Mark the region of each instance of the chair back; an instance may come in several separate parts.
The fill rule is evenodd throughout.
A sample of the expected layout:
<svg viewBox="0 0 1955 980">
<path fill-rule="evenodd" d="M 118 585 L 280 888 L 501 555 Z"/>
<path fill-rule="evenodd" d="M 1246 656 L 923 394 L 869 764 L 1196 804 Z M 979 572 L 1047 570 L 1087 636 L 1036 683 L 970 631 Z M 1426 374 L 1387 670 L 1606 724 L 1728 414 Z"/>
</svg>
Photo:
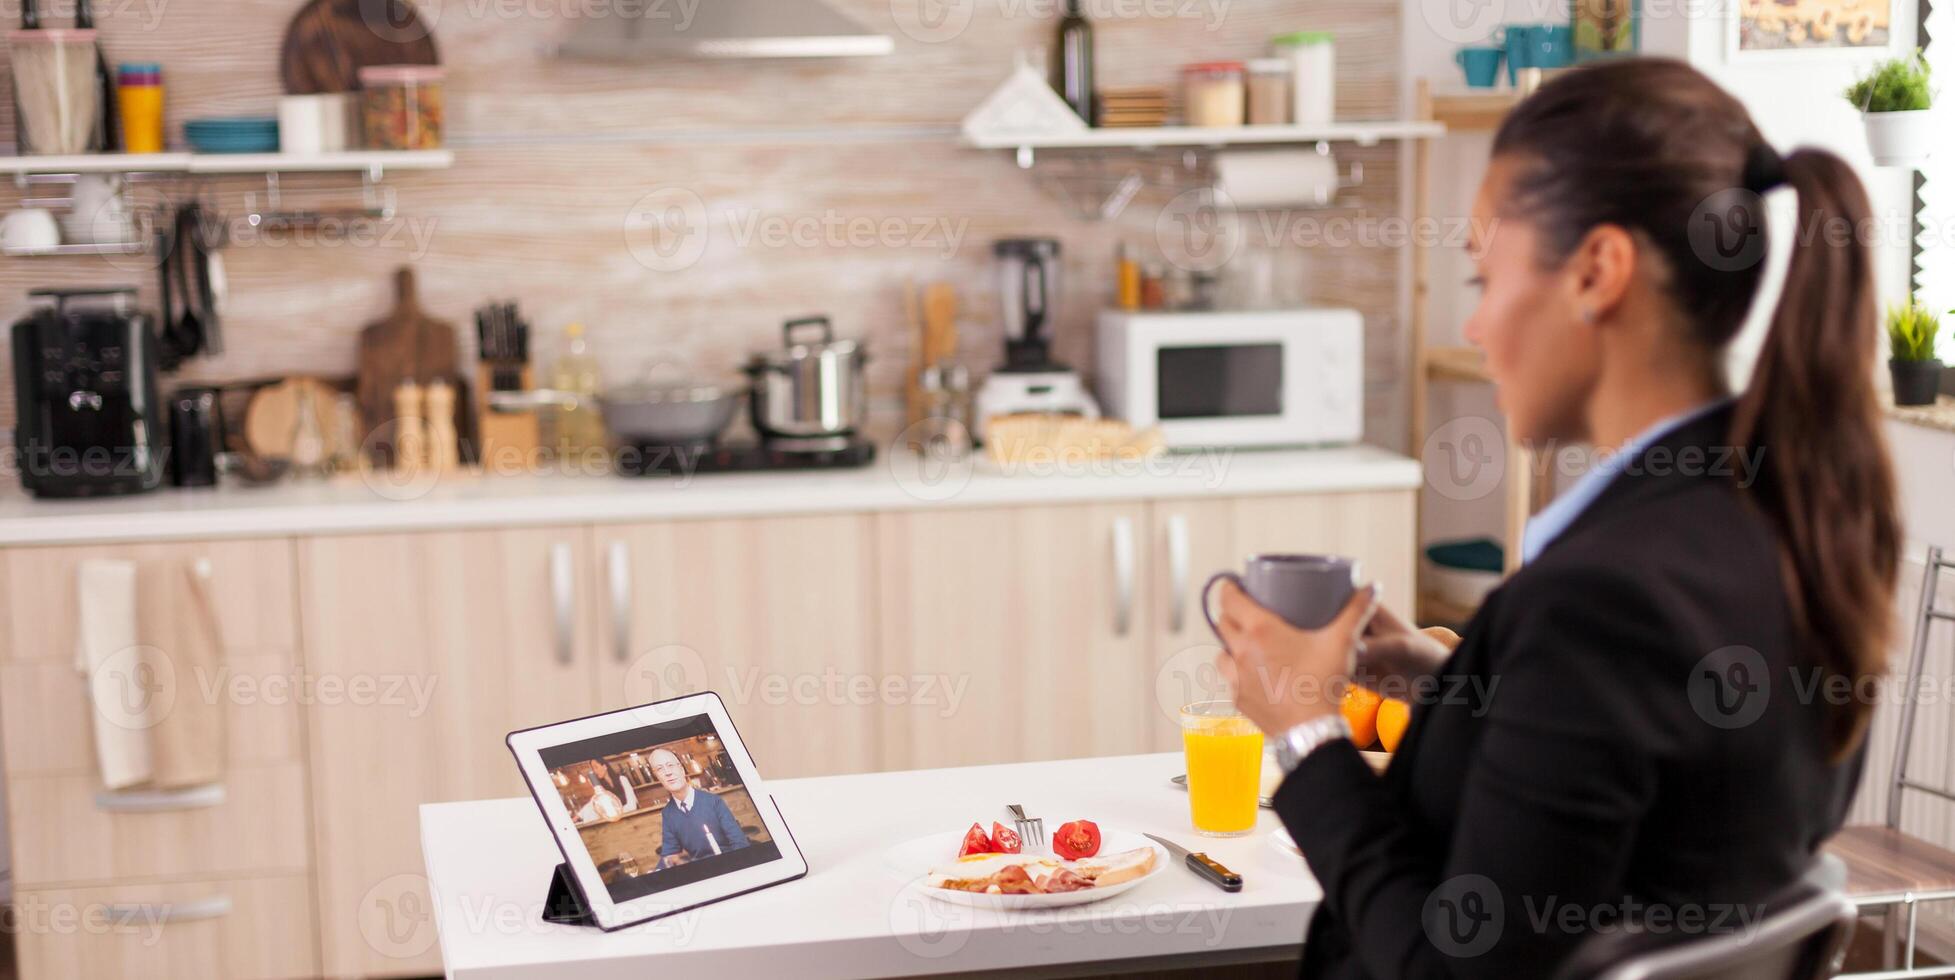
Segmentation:
<svg viewBox="0 0 1955 980">
<path fill-rule="evenodd" d="M 1902 710 L 1889 782 L 1885 821 L 1887 828 L 1898 830 L 1900 826 L 1903 794 L 1907 790 L 1919 791 L 1946 801 L 1955 801 L 1955 793 L 1945 786 L 1922 782 L 1908 776 L 1908 770 L 1922 677 L 1924 673 L 1931 627 L 1937 621 L 1955 620 L 1955 614 L 1939 610 L 1935 604 L 1941 569 L 1955 567 L 1955 560 L 1944 559 L 1940 546 L 1930 546 L 1927 551 L 1907 669 L 1907 683 L 1903 691 Z"/>
<path fill-rule="evenodd" d="M 1792 887 L 1764 904 L 1765 915 L 1751 928 L 1687 936 L 1669 929 L 1661 934 L 1632 927 L 1597 935 L 1584 942 L 1558 976 L 1563 980 L 1821 980 L 1835 976 L 1841 965 L 1856 917 L 1855 907 L 1840 889 L 1845 877 L 1844 866 L 1832 855 L 1820 855 L 1810 872 Z"/>
</svg>

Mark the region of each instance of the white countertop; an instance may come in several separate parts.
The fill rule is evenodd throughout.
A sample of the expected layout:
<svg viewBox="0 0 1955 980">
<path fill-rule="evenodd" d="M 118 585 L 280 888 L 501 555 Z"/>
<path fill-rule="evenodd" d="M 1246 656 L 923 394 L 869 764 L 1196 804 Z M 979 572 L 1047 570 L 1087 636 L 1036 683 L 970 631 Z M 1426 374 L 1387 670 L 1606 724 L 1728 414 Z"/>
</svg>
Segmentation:
<svg viewBox="0 0 1955 980">
<path fill-rule="evenodd" d="M 575 977 L 586 980 L 664 975 L 711 976 L 887 977 L 1194 956 L 1220 962 L 1245 950 L 1298 950 L 1308 921 L 1323 893 L 1303 861 L 1273 844 L 1276 816 L 1264 810 L 1252 835 L 1227 840 L 1198 838 L 1190 828 L 1186 795 L 1168 783 L 1184 766 L 1180 753 L 776 781 L 768 786 L 810 865 L 808 877 L 614 933 L 541 921 L 544 892 L 560 856 L 531 798 L 423 805 L 422 841 L 444 966 L 453 980 Z M 1176 862 L 1134 890 L 1104 901 L 1068 909 L 1005 913 L 946 904 L 918 893 L 912 876 L 887 859 L 888 849 L 925 834 L 956 831 L 978 820 L 1003 820 L 1005 802 L 1021 802 L 1051 830 L 1066 819 L 1091 818 L 1108 828 L 1152 832 L 1213 857 L 1245 877 L 1242 892 L 1227 895 Z"/>
<path fill-rule="evenodd" d="M 601 475 L 425 475 L 413 479 L 382 473 L 254 488 L 231 485 L 205 490 L 168 489 L 144 495 L 82 501 L 41 501 L 15 490 L 0 495 L 0 546 L 334 533 L 497 526 L 619 522 L 662 519 L 1187 497 L 1417 488 L 1423 475 L 1416 460 L 1379 449 L 1363 446 L 1320 450 L 1228 451 L 1176 454 L 1142 462 L 1110 463 L 1092 472 L 1003 472 L 982 457 L 945 468 L 931 467 L 909 453 L 886 454 L 866 468 L 844 471 L 635 478 Z"/>
</svg>

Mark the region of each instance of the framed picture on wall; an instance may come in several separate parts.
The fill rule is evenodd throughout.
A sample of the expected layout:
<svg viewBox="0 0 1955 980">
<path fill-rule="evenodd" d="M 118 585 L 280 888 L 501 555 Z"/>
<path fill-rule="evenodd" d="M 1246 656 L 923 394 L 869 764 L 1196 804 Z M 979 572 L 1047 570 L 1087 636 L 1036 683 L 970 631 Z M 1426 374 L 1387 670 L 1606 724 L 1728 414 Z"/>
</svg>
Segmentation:
<svg viewBox="0 0 1955 980">
<path fill-rule="evenodd" d="M 1641 48 L 1641 0 L 1571 0 L 1572 22 L 1576 60 L 1581 61 L 1636 54 Z"/>
<path fill-rule="evenodd" d="M 1833 55 L 1878 54 L 1894 47 L 1896 40 L 1896 0 L 1738 0 L 1730 6 L 1734 14 L 1727 30 L 1727 54 L 1734 59 L 1784 59 Z"/>
</svg>

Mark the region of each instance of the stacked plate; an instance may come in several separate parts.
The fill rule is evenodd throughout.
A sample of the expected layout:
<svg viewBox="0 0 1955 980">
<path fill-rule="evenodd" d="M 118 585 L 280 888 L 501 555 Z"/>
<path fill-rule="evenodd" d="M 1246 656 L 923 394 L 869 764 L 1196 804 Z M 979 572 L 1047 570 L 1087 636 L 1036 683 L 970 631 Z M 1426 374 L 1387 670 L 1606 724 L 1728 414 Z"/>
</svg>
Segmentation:
<svg viewBox="0 0 1955 980">
<path fill-rule="evenodd" d="M 185 136 L 194 151 L 202 153 L 256 153 L 275 152 L 279 149 L 278 126 L 276 118 L 238 117 L 234 118 L 210 118 L 189 120 L 184 125 Z"/>
</svg>

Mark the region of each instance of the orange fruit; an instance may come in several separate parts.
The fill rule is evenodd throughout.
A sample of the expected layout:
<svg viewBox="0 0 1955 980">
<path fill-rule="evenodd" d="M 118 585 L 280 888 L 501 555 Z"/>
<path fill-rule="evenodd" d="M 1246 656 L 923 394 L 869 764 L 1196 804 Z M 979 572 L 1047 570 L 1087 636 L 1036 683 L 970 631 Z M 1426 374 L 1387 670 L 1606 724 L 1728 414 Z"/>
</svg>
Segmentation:
<svg viewBox="0 0 1955 980">
<path fill-rule="evenodd" d="M 1411 706 L 1407 702 L 1394 698 L 1384 700 L 1378 707 L 1376 714 L 1376 723 L 1377 733 L 1386 752 L 1395 752 L 1410 721 Z"/>
<path fill-rule="evenodd" d="M 1378 733 L 1377 717 L 1382 697 L 1363 687 L 1352 685 L 1346 689 L 1340 704 L 1340 711 L 1351 727 L 1353 742 L 1361 749 L 1368 748 L 1376 738 Z"/>
</svg>

